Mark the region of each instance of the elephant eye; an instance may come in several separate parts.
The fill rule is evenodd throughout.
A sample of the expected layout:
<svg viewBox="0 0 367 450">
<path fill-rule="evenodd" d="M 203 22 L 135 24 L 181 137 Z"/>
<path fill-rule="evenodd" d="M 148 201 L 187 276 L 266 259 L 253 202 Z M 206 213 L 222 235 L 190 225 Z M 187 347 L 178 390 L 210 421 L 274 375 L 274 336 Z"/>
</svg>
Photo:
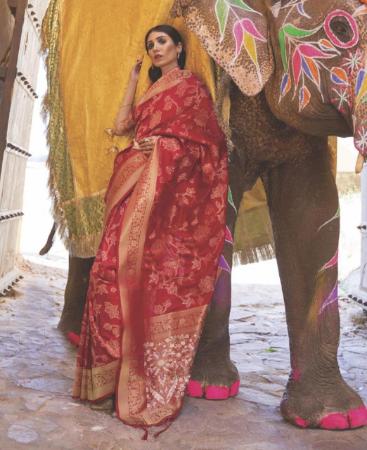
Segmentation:
<svg viewBox="0 0 367 450">
<path fill-rule="evenodd" d="M 347 20 L 343 17 L 336 17 L 331 21 L 330 25 L 331 29 L 336 36 L 343 42 L 345 43 L 349 41 L 353 32 L 351 29 L 350 25 Z"/>
</svg>

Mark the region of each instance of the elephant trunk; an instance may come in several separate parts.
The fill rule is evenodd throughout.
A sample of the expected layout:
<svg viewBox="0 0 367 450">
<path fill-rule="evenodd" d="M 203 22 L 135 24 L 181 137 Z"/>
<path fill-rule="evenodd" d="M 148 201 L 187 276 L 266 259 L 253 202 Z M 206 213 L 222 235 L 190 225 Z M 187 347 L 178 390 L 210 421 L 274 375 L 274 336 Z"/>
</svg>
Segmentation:
<svg viewBox="0 0 367 450">
<path fill-rule="evenodd" d="M 356 54 L 356 61 L 360 61 L 351 74 L 351 78 L 350 95 L 353 99 L 352 103 L 353 107 L 353 112 L 352 116 L 353 120 L 353 125 L 354 143 L 356 148 L 362 156 L 367 157 L 367 48 L 365 48 L 360 50 L 358 54 Z"/>
<path fill-rule="evenodd" d="M 355 106 L 353 118 L 354 134 L 354 143 L 357 150 L 365 157 L 367 157 L 367 76 L 365 83 L 366 84 L 365 93 L 357 93 L 355 99 Z M 357 85 L 356 92 L 358 89 Z"/>
</svg>

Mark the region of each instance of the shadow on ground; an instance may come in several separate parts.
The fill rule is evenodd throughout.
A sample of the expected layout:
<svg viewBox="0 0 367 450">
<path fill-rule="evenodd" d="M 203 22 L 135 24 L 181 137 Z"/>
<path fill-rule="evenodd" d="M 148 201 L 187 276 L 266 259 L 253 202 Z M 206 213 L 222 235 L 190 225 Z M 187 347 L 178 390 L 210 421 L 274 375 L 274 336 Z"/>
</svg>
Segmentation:
<svg viewBox="0 0 367 450">
<path fill-rule="evenodd" d="M 148 442 L 141 441 L 142 432 L 123 425 L 119 420 L 105 413 L 93 411 L 85 405 L 73 401 L 70 396 L 74 367 L 75 351 L 56 328 L 61 313 L 66 276 L 65 272 L 32 266 L 24 267 L 25 277 L 11 296 L 0 298 L 0 450 L 30 449 L 169 450 L 294 450 L 300 449 L 335 450 L 361 450 L 366 448 L 367 429 L 343 432 L 333 432 L 297 429 L 283 422 L 279 413 L 279 404 L 289 371 L 288 341 L 280 285 L 266 286 L 241 283 L 234 285 L 234 305 L 231 321 L 232 356 L 240 370 L 241 388 L 239 397 L 223 402 L 213 402 L 187 398 L 182 413 L 169 429 L 157 439 L 150 438 Z M 367 400 L 367 326 L 359 307 L 341 302 L 343 331 L 340 359 L 343 374 L 350 384 Z"/>
</svg>

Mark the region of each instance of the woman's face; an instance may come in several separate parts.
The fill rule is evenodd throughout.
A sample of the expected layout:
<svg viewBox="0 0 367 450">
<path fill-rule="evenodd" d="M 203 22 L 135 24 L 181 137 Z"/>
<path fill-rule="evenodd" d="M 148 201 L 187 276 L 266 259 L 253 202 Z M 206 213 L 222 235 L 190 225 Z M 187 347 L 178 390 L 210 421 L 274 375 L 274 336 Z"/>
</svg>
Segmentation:
<svg viewBox="0 0 367 450">
<path fill-rule="evenodd" d="M 177 65 L 177 60 L 179 52 L 182 50 L 182 46 L 180 42 L 177 46 L 170 36 L 163 32 L 154 31 L 149 34 L 147 41 L 147 50 L 150 57 L 154 66 L 162 68 L 170 66 Z"/>
</svg>

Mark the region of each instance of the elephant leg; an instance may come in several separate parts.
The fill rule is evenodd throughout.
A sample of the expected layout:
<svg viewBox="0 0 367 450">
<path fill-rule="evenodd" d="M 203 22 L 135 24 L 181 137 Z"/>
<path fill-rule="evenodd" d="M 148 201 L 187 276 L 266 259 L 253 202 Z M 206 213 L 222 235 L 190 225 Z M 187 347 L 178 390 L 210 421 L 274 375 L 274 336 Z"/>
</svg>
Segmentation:
<svg viewBox="0 0 367 450">
<path fill-rule="evenodd" d="M 194 362 L 190 379 L 187 390 L 187 395 L 193 397 L 202 397 L 212 400 L 222 400 L 234 396 L 238 393 L 240 384 L 238 371 L 230 359 L 229 317 L 231 306 L 231 274 L 233 247 L 233 240 L 236 211 L 242 195 L 242 191 L 237 184 L 240 179 L 239 174 L 233 173 L 239 166 L 232 160 L 230 173 L 231 177 L 231 189 L 229 193 L 227 212 L 227 224 L 225 245 L 220 259 L 216 286 L 208 312 Z"/>
<path fill-rule="evenodd" d="M 68 278 L 64 296 L 64 305 L 58 328 L 66 334 L 71 333 L 80 334 L 80 330 L 89 281 L 89 273 L 95 258 L 79 258 L 69 256 L 69 265 Z"/>
<path fill-rule="evenodd" d="M 337 191 L 330 165 L 328 152 L 323 148 L 309 153 L 305 160 L 297 164 L 284 164 L 266 174 L 264 178 L 272 220 L 278 264 L 285 304 L 290 343 L 291 365 L 291 373 L 281 405 L 282 416 L 288 421 L 302 428 L 343 429 L 356 428 L 367 424 L 367 410 L 358 394 L 343 380 L 338 366 L 337 355 L 340 331 L 338 300 L 337 262 L 339 230 L 339 211 Z"/>
</svg>

